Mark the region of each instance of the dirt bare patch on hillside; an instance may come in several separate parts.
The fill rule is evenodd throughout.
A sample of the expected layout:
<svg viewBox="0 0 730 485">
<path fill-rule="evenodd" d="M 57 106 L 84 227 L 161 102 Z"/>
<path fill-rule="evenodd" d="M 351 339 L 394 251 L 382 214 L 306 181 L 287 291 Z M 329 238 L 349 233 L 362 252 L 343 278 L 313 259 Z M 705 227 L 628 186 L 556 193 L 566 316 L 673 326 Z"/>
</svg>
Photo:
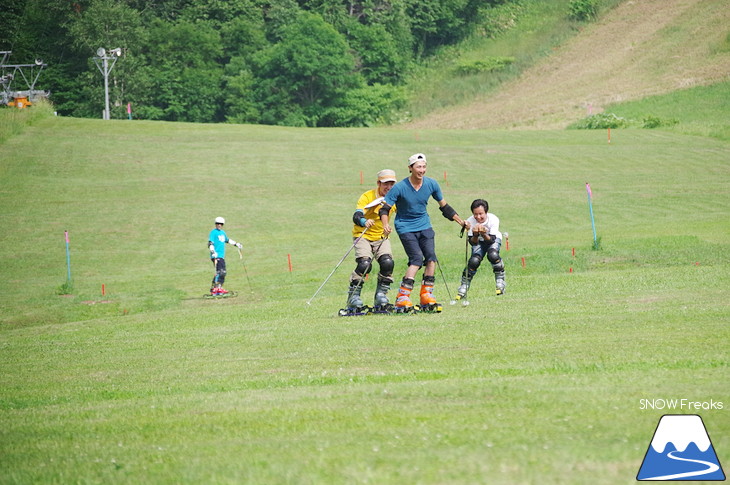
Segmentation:
<svg viewBox="0 0 730 485">
<path fill-rule="evenodd" d="M 498 92 L 488 97 L 478 98 L 468 105 L 440 110 L 407 125 L 416 128 L 459 128 L 463 129 L 510 128 L 559 129 L 590 114 L 598 113 L 609 103 L 632 100 L 694 86 L 709 84 L 730 78 L 730 52 L 719 48 L 729 35 L 730 11 L 727 0 L 628 0 L 606 14 L 600 21 L 589 25 L 580 33 L 514 81 L 506 83 Z"/>
</svg>

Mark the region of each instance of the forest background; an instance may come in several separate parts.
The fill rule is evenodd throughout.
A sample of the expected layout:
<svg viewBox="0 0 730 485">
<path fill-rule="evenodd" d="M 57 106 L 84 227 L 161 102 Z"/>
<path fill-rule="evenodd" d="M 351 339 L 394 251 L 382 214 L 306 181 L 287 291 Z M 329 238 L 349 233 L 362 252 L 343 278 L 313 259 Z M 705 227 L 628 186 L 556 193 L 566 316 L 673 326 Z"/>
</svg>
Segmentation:
<svg viewBox="0 0 730 485">
<path fill-rule="evenodd" d="M 111 118 L 127 119 L 129 102 L 134 119 L 198 122 L 221 122 L 300 126 L 369 126 L 409 120 L 409 79 L 416 79 L 419 67 L 441 49 L 474 37 L 493 37 L 511 28 L 530 0 L 154 0 L 19 0 L 0 10 L 0 50 L 12 51 L 12 61 L 18 63 L 41 59 L 47 64 L 40 88 L 49 91 L 54 108 L 60 115 L 99 118 L 104 97 L 100 73 L 92 60 L 98 48 L 121 48 L 122 55 L 110 74 Z M 575 28 L 595 15 L 599 4 L 598 0 L 571 0 L 565 12 L 568 25 Z M 485 59 L 458 67 L 466 74 L 505 69 L 515 60 L 506 57 Z"/>
</svg>

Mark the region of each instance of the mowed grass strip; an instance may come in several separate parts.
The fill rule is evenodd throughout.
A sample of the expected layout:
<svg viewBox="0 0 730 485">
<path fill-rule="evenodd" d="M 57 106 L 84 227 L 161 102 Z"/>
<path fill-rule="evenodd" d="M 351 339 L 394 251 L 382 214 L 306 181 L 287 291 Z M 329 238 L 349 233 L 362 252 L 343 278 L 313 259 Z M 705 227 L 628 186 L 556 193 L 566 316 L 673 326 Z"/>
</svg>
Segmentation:
<svg viewBox="0 0 730 485">
<path fill-rule="evenodd" d="M 38 123 L 0 146 L 4 184 L 1 194 L 2 327 L 0 337 L 0 471 L 6 483 L 633 483 L 659 417 L 669 410 L 642 409 L 641 398 L 727 402 L 728 270 L 727 142 L 660 131 L 618 130 L 608 145 L 605 132 L 471 132 L 383 130 L 324 130 L 53 119 Z M 447 200 L 464 216 L 472 199 L 485 196 L 510 236 L 510 250 L 501 250 L 507 266 L 508 294 L 495 297 L 491 272 L 483 266 L 475 279 L 468 307 L 448 304 L 446 286 L 438 273 L 436 293 L 445 310 L 435 315 L 339 317 L 353 260 L 349 258 L 310 305 L 305 304 L 350 246 L 349 223 L 357 196 L 372 186 L 376 171 L 388 167 L 406 177 L 405 159 L 418 150 L 429 156 L 429 174 L 441 182 Z M 227 286 L 240 296 L 223 302 L 202 300 L 212 274 L 204 245 L 214 217 L 226 216 L 228 235 L 244 243 L 244 261 L 231 251 Z M 456 227 L 431 206 L 439 256 L 450 291 L 455 292 L 466 249 Z M 722 463 L 730 424 L 723 410 L 685 408 L 674 412 L 701 413 Z M 74 295 L 56 295 L 66 276 L 63 230 L 70 230 Z M 601 251 L 594 251 L 584 183 L 590 181 Z M 406 259 L 395 239 L 396 279 L 401 278 Z M 363 294 L 370 300 L 374 286 L 369 280 Z"/>
</svg>

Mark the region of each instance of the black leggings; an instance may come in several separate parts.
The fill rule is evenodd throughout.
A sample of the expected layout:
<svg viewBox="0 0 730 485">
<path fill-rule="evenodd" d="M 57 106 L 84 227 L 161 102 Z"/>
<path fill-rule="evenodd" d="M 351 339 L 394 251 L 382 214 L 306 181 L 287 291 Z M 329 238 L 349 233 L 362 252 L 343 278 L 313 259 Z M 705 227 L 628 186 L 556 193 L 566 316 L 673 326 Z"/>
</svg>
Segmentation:
<svg viewBox="0 0 730 485">
<path fill-rule="evenodd" d="M 218 258 L 212 259 L 215 269 L 216 273 L 212 281 L 212 286 L 219 285 L 223 285 L 226 275 L 226 264 L 224 258 Z"/>
</svg>

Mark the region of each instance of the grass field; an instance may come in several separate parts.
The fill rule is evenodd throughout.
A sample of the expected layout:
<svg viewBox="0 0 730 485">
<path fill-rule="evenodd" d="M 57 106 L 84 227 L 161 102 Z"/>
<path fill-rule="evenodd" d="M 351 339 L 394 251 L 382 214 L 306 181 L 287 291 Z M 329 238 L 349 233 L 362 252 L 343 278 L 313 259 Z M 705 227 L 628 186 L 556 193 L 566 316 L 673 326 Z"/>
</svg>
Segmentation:
<svg viewBox="0 0 730 485">
<path fill-rule="evenodd" d="M 677 121 L 669 129 L 691 135 L 708 136 L 727 141 L 730 140 L 730 121 L 727 116 L 730 111 L 730 82 L 726 81 L 709 86 L 704 86 L 681 90 L 665 95 L 651 96 L 636 102 L 622 103 L 607 106 L 606 111 L 629 120 L 641 120 L 649 116 L 664 120 Z"/>
<path fill-rule="evenodd" d="M 600 484 L 632 483 L 662 413 L 701 414 L 722 464 L 730 463 L 728 372 L 728 303 L 730 299 L 729 144 L 721 140 L 658 130 L 614 130 L 609 145 L 604 131 L 530 131 L 526 132 L 377 129 L 301 129 L 48 118 L 35 123 L 0 145 L 0 267 L 0 483 L 313 483 Z M 350 218 L 358 195 L 372 186 L 376 171 L 389 166 L 404 178 L 407 157 L 418 150 L 429 156 L 429 175 L 440 181 L 447 200 L 464 216 L 472 199 L 485 196 L 510 236 L 510 250 L 502 250 L 507 269 L 508 294 L 495 298 L 491 275 L 485 270 L 476 275 L 469 307 L 446 305 L 441 315 L 344 318 L 335 316 L 344 303 L 347 277 L 355 261 L 350 256 L 309 307 L 306 303 L 350 246 Z M 244 260 L 228 252 L 228 287 L 240 296 L 224 301 L 202 300 L 212 275 L 205 244 L 214 216 L 226 216 L 229 236 L 244 243 Z M 456 227 L 431 207 L 440 259 L 451 292 L 455 292 L 465 247 Z M 724 403 L 724 409 L 642 409 L 642 399 Z M 601 250 L 594 251 L 585 184 L 590 181 Z M 69 233 L 73 294 L 57 294 L 66 281 L 65 230 Z M 400 244 L 394 240 L 397 279 L 406 267 Z M 449 299 L 441 277 L 435 291 L 441 302 Z M 374 285 L 371 280 L 363 293 L 370 299 Z"/>
</svg>

